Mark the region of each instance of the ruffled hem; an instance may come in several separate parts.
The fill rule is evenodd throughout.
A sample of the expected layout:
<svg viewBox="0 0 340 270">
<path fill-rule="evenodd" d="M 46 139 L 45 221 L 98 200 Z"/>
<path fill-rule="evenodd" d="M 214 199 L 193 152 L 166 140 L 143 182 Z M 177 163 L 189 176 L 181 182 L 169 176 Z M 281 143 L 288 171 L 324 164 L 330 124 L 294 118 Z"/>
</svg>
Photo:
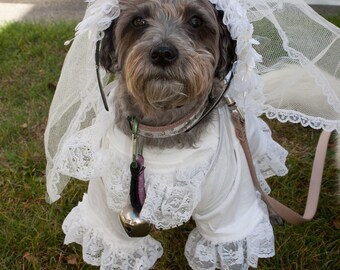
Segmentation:
<svg viewBox="0 0 340 270">
<path fill-rule="evenodd" d="M 100 270 L 118 269 L 131 270 L 141 270 L 150 269 L 155 264 L 156 260 L 162 256 L 163 250 L 160 243 L 155 240 L 150 236 L 141 239 L 138 243 L 134 242 L 131 246 L 125 246 L 120 243 L 116 243 L 105 240 L 104 233 L 98 228 L 93 228 L 88 223 L 87 225 L 81 214 L 81 209 L 77 205 L 66 218 L 62 226 L 65 236 L 64 244 L 68 244 L 74 242 L 83 246 L 83 258 L 85 262 L 96 266 L 100 266 Z"/>
<path fill-rule="evenodd" d="M 197 228 L 192 231 L 189 236 L 185 249 L 185 255 L 190 266 L 195 270 L 205 269 L 208 270 L 222 269 L 226 270 L 233 269 L 248 269 L 249 266 L 255 268 L 257 267 L 258 259 L 271 257 L 275 256 L 274 237 L 273 230 L 266 214 L 251 233 L 246 238 L 236 241 L 221 243 L 210 241 L 203 237 Z M 264 204 L 262 201 L 260 205 Z"/>
<path fill-rule="evenodd" d="M 290 122 L 296 124 L 296 123 L 300 124 L 304 127 L 310 127 L 317 130 L 322 129 L 326 131 L 330 132 L 334 130 L 340 131 L 340 121 L 336 120 L 328 120 L 324 118 L 320 117 L 313 117 L 293 110 L 281 109 L 274 108 L 270 105 L 266 105 L 264 112 L 268 119 L 275 119 L 282 123 Z"/>
</svg>

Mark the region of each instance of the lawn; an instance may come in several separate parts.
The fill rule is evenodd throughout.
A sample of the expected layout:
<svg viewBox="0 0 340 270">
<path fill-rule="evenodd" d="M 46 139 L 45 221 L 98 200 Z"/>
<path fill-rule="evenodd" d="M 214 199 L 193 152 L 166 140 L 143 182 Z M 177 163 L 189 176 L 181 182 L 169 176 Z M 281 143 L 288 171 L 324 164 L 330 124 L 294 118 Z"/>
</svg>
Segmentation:
<svg viewBox="0 0 340 270">
<path fill-rule="evenodd" d="M 78 203 L 86 189 L 86 184 L 79 181 L 71 182 L 60 200 L 50 206 L 45 201 L 45 159 L 43 145 L 43 134 L 47 119 L 49 105 L 51 101 L 66 52 L 69 48 L 63 45 L 64 41 L 72 38 L 75 22 L 44 24 L 14 23 L 0 27 L 0 146 L 0 269 L 98 269 L 87 265 L 82 260 L 80 247 L 75 244 L 67 246 L 63 245 L 62 221 L 70 210 Z M 339 206 L 336 195 L 337 188 L 336 184 L 337 174 L 333 160 L 335 139 L 332 137 L 328 155 L 318 212 L 314 220 L 301 226 L 284 225 L 275 227 L 276 243 L 276 257 L 260 261 L 260 269 L 311 269 L 340 269 L 340 225 Z M 302 211 L 305 200 L 313 155 L 319 132 L 291 124 L 281 124 L 274 121 L 267 121 L 273 129 L 273 137 L 291 152 L 287 163 L 290 170 L 289 177 L 270 179 L 274 196 L 298 210 Z M 194 224 L 191 222 L 174 230 L 154 233 L 154 237 L 162 242 L 165 253 L 154 269 L 189 269 L 183 254 L 185 241 Z M 328 17 L 332 22 L 340 25 L 340 17 Z"/>
</svg>

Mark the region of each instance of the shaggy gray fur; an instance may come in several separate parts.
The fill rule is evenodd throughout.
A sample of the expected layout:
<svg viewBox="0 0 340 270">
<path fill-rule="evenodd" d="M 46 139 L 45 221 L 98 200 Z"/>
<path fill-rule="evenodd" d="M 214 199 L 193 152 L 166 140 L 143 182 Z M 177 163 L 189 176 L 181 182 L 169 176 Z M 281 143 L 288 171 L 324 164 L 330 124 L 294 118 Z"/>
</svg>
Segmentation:
<svg viewBox="0 0 340 270">
<path fill-rule="evenodd" d="M 115 97 L 115 103 L 116 125 L 127 135 L 132 134 L 126 117 L 135 116 L 141 123 L 153 126 L 168 125 L 184 117 L 195 107 L 200 106 L 212 95 L 218 95 L 223 89 L 222 79 L 230 69 L 235 56 L 235 45 L 222 21 L 222 17 L 208 1 L 200 0 L 193 1 L 187 0 L 159 0 L 155 1 L 133 0 L 120 0 L 121 12 L 119 17 L 106 32 L 101 47 L 101 64 L 108 70 L 116 73 L 119 81 L 119 87 Z M 154 139 L 144 138 L 144 144 L 161 148 L 170 147 L 176 147 L 193 146 L 203 133 L 213 114 L 189 132 L 164 139 Z"/>
</svg>

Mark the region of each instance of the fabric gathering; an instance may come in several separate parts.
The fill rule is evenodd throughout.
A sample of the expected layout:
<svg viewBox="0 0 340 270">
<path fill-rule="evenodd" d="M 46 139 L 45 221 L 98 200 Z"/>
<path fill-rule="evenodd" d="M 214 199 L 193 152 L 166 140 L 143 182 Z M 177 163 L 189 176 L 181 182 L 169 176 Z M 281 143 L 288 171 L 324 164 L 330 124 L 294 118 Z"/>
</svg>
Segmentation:
<svg viewBox="0 0 340 270">
<path fill-rule="evenodd" d="M 100 68 L 100 75 L 109 109 L 105 109 L 98 85 L 95 54 L 97 42 L 103 40 L 104 32 L 121 15 L 120 0 L 87 0 L 88 6 L 83 21 L 78 24 L 74 40 L 66 57 L 50 110 L 45 136 L 47 188 L 49 202 L 54 202 L 61 198 L 62 192 L 72 177 L 88 183 L 88 190 L 83 199 L 66 217 L 62 226 L 65 236 L 65 245 L 74 242 L 83 246 L 83 261 L 104 269 L 151 269 L 163 253 L 162 244 L 150 235 L 134 238 L 128 236 L 121 223 L 119 214 L 130 201 L 130 169 L 132 146 L 130 138 L 115 125 L 115 107 L 120 101 L 115 97 L 119 83 L 116 76 L 113 82 L 105 68 Z M 233 76 L 228 91 L 223 95 L 232 97 L 245 115 L 246 131 L 257 176 L 265 193 L 270 193 L 271 189 L 267 179 L 274 175 L 283 176 L 287 174 L 286 160 L 288 152 L 273 140 L 270 128 L 261 118 L 265 117 L 283 122 L 296 123 L 308 128 L 340 132 L 340 30 L 317 14 L 303 0 L 208 0 L 215 9 L 223 14 L 223 21 L 236 45 L 235 52 L 237 58 L 232 67 Z M 190 233 L 185 246 L 185 256 L 191 269 L 241 269 L 256 268 L 260 258 L 267 258 L 275 256 L 274 235 L 267 207 L 252 182 L 243 151 L 235 132 L 230 113 L 225 106 L 217 106 L 212 112 L 211 120 L 194 147 L 171 148 L 143 147 L 145 200 L 139 216 L 157 229 L 170 229 L 181 225 L 193 219 L 197 227 Z M 301 102 L 307 94 L 311 98 L 306 102 Z"/>
</svg>

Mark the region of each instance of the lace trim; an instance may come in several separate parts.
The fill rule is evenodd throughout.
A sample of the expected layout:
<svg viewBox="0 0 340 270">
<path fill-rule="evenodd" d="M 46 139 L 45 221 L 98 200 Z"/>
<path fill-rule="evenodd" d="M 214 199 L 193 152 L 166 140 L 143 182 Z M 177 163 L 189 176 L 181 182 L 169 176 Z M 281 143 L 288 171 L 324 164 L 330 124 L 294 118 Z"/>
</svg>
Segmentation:
<svg viewBox="0 0 340 270">
<path fill-rule="evenodd" d="M 94 31 L 90 34 L 94 35 L 92 37 L 93 40 L 99 40 L 103 38 L 102 31 L 106 30 L 111 24 L 113 20 L 117 18 L 120 13 L 119 4 L 118 0 L 109 0 L 104 2 L 102 1 L 101 5 L 95 5 L 96 0 L 84 0 L 89 3 L 87 10 L 88 16 L 76 26 L 76 35 L 84 33 L 87 31 Z"/>
<path fill-rule="evenodd" d="M 223 269 L 248 269 L 249 266 L 256 268 L 257 266 L 258 258 L 266 258 L 273 257 L 275 254 L 273 229 L 268 220 L 268 216 L 266 214 L 250 235 L 244 239 L 227 243 L 215 243 L 204 238 L 200 233 L 197 228 L 192 231 L 189 236 L 185 249 L 185 255 L 192 269 L 197 270 L 204 269 L 208 270 Z M 261 207 L 266 207 L 262 201 L 261 203 Z"/>
<path fill-rule="evenodd" d="M 279 122 L 284 123 L 288 122 L 295 123 L 300 123 L 304 127 L 310 127 L 314 129 L 322 129 L 326 131 L 331 131 L 336 130 L 340 133 L 340 121 L 333 120 L 328 120 L 318 117 L 311 117 L 299 112 L 288 110 L 276 109 L 266 104 L 266 108 L 264 110 L 265 115 L 270 119 L 277 119 Z"/>
<path fill-rule="evenodd" d="M 88 225 L 86 223 L 82 217 L 80 208 L 77 205 L 70 213 L 65 220 L 62 227 L 65 234 L 65 245 L 74 242 L 83 246 L 83 258 L 85 262 L 93 265 L 100 266 L 100 270 L 109 269 L 118 269 L 137 270 L 150 269 L 155 264 L 156 260 L 162 256 L 163 250 L 160 244 L 150 236 L 144 238 L 136 245 L 135 241 L 130 247 L 125 247 L 118 242 L 119 247 L 114 243 L 105 240 L 104 233 L 98 228 L 92 228 Z"/>
<path fill-rule="evenodd" d="M 179 226 L 188 221 L 192 215 L 194 209 L 199 201 L 201 196 L 199 187 L 204 179 L 206 178 L 211 166 L 213 155 L 205 161 L 200 163 L 193 167 L 189 167 L 181 168 L 175 171 L 174 176 L 168 174 L 164 175 L 158 173 L 145 171 L 146 185 L 146 189 L 147 193 L 146 200 L 141 212 L 141 217 L 155 225 L 156 229 L 168 229 Z"/>
<path fill-rule="evenodd" d="M 96 152 L 92 144 L 93 136 L 87 133 L 80 133 L 82 132 L 76 134 L 71 140 L 65 142 L 61 155 L 63 159 L 57 161 L 57 170 L 62 174 L 77 178 L 81 180 L 90 180 L 95 173 L 95 160 Z"/>
<path fill-rule="evenodd" d="M 217 10 L 222 10 L 224 14 L 223 23 L 227 26 L 233 40 L 236 40 L 236 47 L 235 51 L 237 55 L 237 61 L 235 62 L 233 67 L 234 71 L 234 77 L 228 95 L 232 96 L 243 109 L 250 109 L 257 114 L 260 113 L 262 105 L 264 102 L 264 97 L 261 89 L 262 83 L 262 79 L 255 71 L 256 62 L 262 62 L 262 57 L 252 46 L 260 44 L 252 37 L 254 31 L 253 26 L 250 22 L 247 16 L 246 10 L 240 5 L 239 1 L 231 0 L 227 1 L 223 0 L 210 0 L 211 3 L 215 5 Z"/>
<path fill-rule="evenodd" d="M 117 155 L 112 151 L 110 151 L 110 161 L 104 173 L 102 173 L 102 179 L 105 186 L 105 190 L 108 207 L 116 212 L 120 212 L 128 201 L 130 185 L 131 174 L 130 173 L 130 167 L 128 161 L 124 161 Z"/>
</svg>

